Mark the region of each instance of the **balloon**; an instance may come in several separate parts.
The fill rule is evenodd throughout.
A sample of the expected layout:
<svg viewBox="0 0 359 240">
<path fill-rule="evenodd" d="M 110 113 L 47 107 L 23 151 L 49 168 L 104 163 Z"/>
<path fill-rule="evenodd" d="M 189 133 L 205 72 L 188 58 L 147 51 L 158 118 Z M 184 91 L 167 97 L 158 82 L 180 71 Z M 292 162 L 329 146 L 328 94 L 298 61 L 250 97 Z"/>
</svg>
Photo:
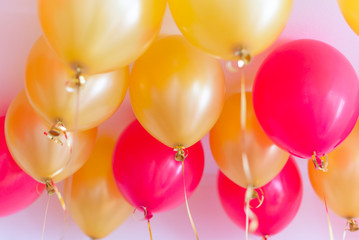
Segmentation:
<svg viewBox="0 0 359 240">
<path fill-rule="evenodd" d="M 75 121 L 76 117 L 77 100 L 79 100 L 78 104 L 79 109 L 78 116 L 78 130 L 84 130 L 89 129 L 97 126 L 110 117 L 117 109 L 126 95 L 128 83 L 129 73 L 128 67 L 123 68 L 111 73 L 101 74 L 87 77 L 86 82 L 80 89 L 79 93 L 80 95 L 78 99 L 76 93 L 67 91 L 65 87 L 68 82 L 73 80 L 74 76 L 60 60 L 47 44 L 44 38 L 40 38 L 33 47 L 28 58 L 25 84 L 27 95 L 34 109 L 45 119 L 52 125 L 57 119 L 61 119 L 68 131 L 76 131 L 76 125 Z"/>
<path fill-rule="evenodd" d="M 223 72 L 220 63 L 216 60 L 209 57 L 194 48 L 181 36 L 170 36 L 162 38 L 155 42 L 145 54 L 135 62 L 131 72 L 129 89 L 131 102 L 135 115 L 143 127 L 154 137 L 166 145 L 172 148 L 181 145 L 185 147 L 189 147 L 201 139 L 213 126 L 220 115 L 223 106 L 225 94 L 225 81 Z"/>
<path fill-rule="evenodd" d="M 354 129 L 347 139 L 336 149 L 330 154 L 330 165 L 326 173 L 322 173 L 318 171 L 315 171 L 314 165 L 310 161 L 308 165 L 309 176 L 312 186 L 316 193 L 322 200 L 325 196 L 328 207 L 338 215 L 345 218 L 359 218 L 359 205 L 358 207 L 359 190 L 355 185 L 359 180 L 359 148 L 358 150 L 359 137 L 358 133 L 359 129 L 359 123 L 358 121 Z"/>
<path fill-rule="evenodd" d="M 0 117 L 0 217 L 8 216 L 18 212 L 24 209 L 30 205 L 40 196 L 43 191 L 45 186 L 43 184 L 39 184 L 18 167 L 14 161 L 6 145 L 4 127 L 5 121 L 5 117 Z"/>
<path fill-rule="evenodd" d="M 92 74 L 110 71 L 130 64 L 144 52 L 155 38 L 159 31 L 166 6 L 166 0 L 134 0 L 130 1 L 120 0 L 56 0 L 52 1 L 44 0 L 38 0 L 38 11 L 41 26 L 45 36 L 58 55 L 74 70 L 80 68 L 83 73 Z"/>
<path fill-rule="evenodd" d="M 261 236 L 270 236 L 276 234 L 284 229 L 295 217 L 301 204 L 303 192 L 302 183 L 299 171 L 293 159 L 291 157 L 283 169 L 274 179 L 264 186 L 262 188 L 264 196 L 263 204 L 258 208 L 250 208 L 258 218 L 258 228 L 254 233 Z M 246 225 L 245 202 L 245 197 L 246 189 L 243 188 L 237 185 L 220 172 L 218 176 L 218 190 L 221 203 L 226 213 L 236 225 L 244 229 Z M 251 206 L 256 206 L 258 200 L 251 200 Z"/>
<path fill-rule="evenodd" d="M 242 136 L 241 129 L 241 93 L 232 95 L 226 102 L 220 118 L 210 132 L 210 145 L 212 152 L 217 164 L 223 173 L 237 184 L 245 188 L 251 186 L 256 187 L 260 187 L 266 184 L 278 174 L 284 166 L 288 158 L 288 154 L 274 145 L 265 134 L 261 128 L 255 116 L 252 104 L 252 93 L 246 93 L 247 109 L 247 116 L 245 133 Z M 251 179 L 246 178 L 246 173 L 243 168 L 242 151 L 247 154 Z M 244 146 L 242 140 L 246 141 Z"/>
<path fill-rule="evenodd" d="M 314 40 L 304 39 L 290 42 L 273 51 L 266 59 L 257 73 L 253 91 L 253 103 L 255 112 L 260 125 L 273 142 L 295 156 L 310 159 L 314 152 L 320 157 L 330 152 L 346 138 L 354 126 L 359 114 L 359 81 L 355 71 L 351 64 L 339 51 L 325 43 Z"/>
<path fill-rule="evenodd" d="M 252 55 L 256 55 L 268 48 L 278 37 L 284 28 L 289 18 L 294 0 L 229 0 L 225 1 L 221 0 L 208 0 L 204 1 L 192 0 L 169 0 L 169 6 L 174 19 L 177 25 L 183 34 L 193 45 L 210 54 L 226 60 L 237 60 L 240 56 L 241 50 L 245 50 Z"/>
<path fill-rule="evenodd" d="M 22 91 L 12 102 L 7 112 L 5 124 L 5 132 L 6 140 L 9 150 L 17 164 L 28 174 L 39 182 L 44 182 L 51 179 L 56 183 L 68 177 L 78 170 L 85 162 L 88 158 L 95 143 L 97 131 L 97 128 L 76 133 L 67 132 L 68 142 L 72 147 L 72 152 L 64 139 L 62 145 L 50 140 L 42 133 L 48 130 L 50 126 L 45 124 L 41 118 L 35 113 L 27 99 L 25 91 Z"/>
<path fill-rule="evenodd" d="M 101 239 L 107 236 L 125 221 L 132 211 L 132 206 L 126 201 L 117 188 L 113 177 L 112 168 L 112 153 L 116 143 L 113 139 L 102 136 L 97 141 L 93 151 L 90 157 L 84 166 L 77 172 L 73 176 L 71 187 L 70 204 L 70 214 L 85 234 L 92 239 Z M 65 197 L 69 190 L 65 188 Z M 68 179 L 65 187 L 71 182 Z"/>
<path fill-rule="evenodd" d="M 185 199 L 184 195 L 182 165 L 174 159 L 174 153 L 172 149 L 165 146 L 154 138 L 142 128 L 137 120 L 127 127 L 120 137 L 115 148 L 113 160 L 113 166 L 114 176 L 118 187 L 129 203 L 135 207 L 145 207 L 150 215 L 153 213 L 172 209 L 183 203 Z M 185 170 L 185 180 L 188 197 L 192 194 L 198 185 L 202 176 L 204 167 L 204 155 L 202 146 L 199 142 L 188 149 L 189 153 L 188 157 L 184 160 Z"/>
<path fill-rule="evenodd" d="M 359 16 L 358 18 L 359 12 L 359 2 L 356 0 L 338 0 L 338 3 L 340 7 L 342 13 L 346 21 L 354 32 L 358 35 L 359 35 Z"/>
</svg>

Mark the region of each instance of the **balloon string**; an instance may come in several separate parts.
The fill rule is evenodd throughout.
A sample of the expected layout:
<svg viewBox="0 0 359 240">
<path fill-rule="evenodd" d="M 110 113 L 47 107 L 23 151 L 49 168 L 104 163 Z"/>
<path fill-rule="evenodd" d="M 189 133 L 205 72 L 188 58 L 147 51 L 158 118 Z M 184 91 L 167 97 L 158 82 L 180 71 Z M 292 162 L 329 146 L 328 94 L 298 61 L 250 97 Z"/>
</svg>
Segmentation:
<svg viewBox="0 0 359 240">
<path fill-rule="evenodd" d="M 58 198 L 58 200 L 59 200 L 63 210 L 64 214 L 67 215 L 67 212 L 66 205 L 62 196 L 60 192 L 52 180 L 50 180 L 51 182 L 51 184 Z"/>
<path fill-rule="evenodd" d="M 186 186 L 185 179 L 185 168 L 184 161 L 182 161 L 182 166 L 183 180 L 184 190 L 185 200 L 188 216 L 190 220 L 192 227 L 193 230 L 195 234 L 197 240 L 199 240 L 199 238 L 197 230 L 195 226 L 194 220 L 193 220 L 190 209 L 188 201 Z"/>
<path fill-rule="evenodd" d="M 42 235 L 41 239 L 43 240 L 44 239 L 44 235 L 45 231 L 47 218 L 49 205 L 50 199 L 50 194 L 47 198 L 47 201 L 45 211 L 43 226 L 42 231 Z"/>
<path fill-rule="evenodd" d="M 346 238 L 346 235 L 347 231 L 348 230 L 344 229 L 343 236 L 343 240 L 347 239 Z"/>
<path fill-rule="evenodd" d="M 246 96 L 245 82 L 244 73 L 242 73 L 241 80 L 241 130 L 244 131 L 245 131 L 246 127 L 246 113 L 247 109 Z"/>
<path fill-rule="evenodd" d="M 246 212 L 245 210 L 246 214 L 246 226 L 245 239 L 248 240 L 249 224 L 249 201 L 246 201 Z"/>
<path fill-rule="evenodd" d="M 152 236 L 152 232 L 151 228 L 150 219 L 148 219 L 148 225 L 149 231 L 150 239 L 153 240 Z"/>
<path fill-rule="evenodd" d="M 329 215 L 327 204 L 325 195 L 324 194 L 324 199 L 326 211 L 326 215 L 328 223 L 329 232 L 330 238 L 330 240 L 334 240 L 332 227 Z"/>
</svg>

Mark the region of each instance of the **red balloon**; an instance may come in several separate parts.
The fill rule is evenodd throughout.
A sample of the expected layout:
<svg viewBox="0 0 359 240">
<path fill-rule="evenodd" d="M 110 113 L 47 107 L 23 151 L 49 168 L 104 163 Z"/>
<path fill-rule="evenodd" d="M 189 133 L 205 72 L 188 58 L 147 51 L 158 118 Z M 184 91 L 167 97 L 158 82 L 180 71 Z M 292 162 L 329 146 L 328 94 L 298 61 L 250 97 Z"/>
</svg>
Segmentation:
<svg viewBox="0 0 359 240">
<path fill-rule="evenodd" d="M 330 152 L 346 138 L 353 128 L 359 115 L 359 81 L 355 71 L 351 64 L 339 51 L 327 44 L 319 41 L 305 39 L 290 42 L 273 51 L 266 59 L 257 73 L 253 91 L 253 103 L 256 115 L 263 129 L 273 142 L 296 156 L 308 159 L 313 155 L 314 151 L 320 157 Z"/>
<path fill-rule="evenodd" d="M 39 183 L 24 172 L 18 166 L 13 159 L 7 147 L 4 130 L 5 117 L 0 117 L 0 217 L 8 216 L 17 212 L 24 209 L 30 205 L 40 196 L 43 191 L 45 187 L 44 185 Z"/>
<path fill-rule="evenodd" d="M 303 192 L 302 183 L 299 171 L 294 160 L 290 157 L 287 163 L 280 173 L 271 181 L 262 188 L 264 195 L 264 200 L 262 205 L 258 208 L 250 208 L 257 216 L 259 225 L 257 229 L 254 233 L 261 236 L 271 236 L 283 230 L 295 217 L 301 204 Z M 245 202 L 245 197 L 246 189 L 239 186 L 226 177 L 223 173 L 219 172 L 218 179 L 218 190 L 221 203 L 225 211 L 234 223 L 244 229 L 246 225 Z M 250 202 L 251 206 L 256 206 L 259 204 L 258 200 L 253 200 Z"/>
<path fill-rule="evenodd" d="M 116 182 L 119 189 L 130 204 L 136 207 L 145 207 L 151 216 L 152 213 L 173 209 L 184 202 L 184 192 L 182 166 L 181 162 L 175 161 L 175 152 L 171 149 L 157 140 L 144 130 L 144 129 L 137 120 L 127 127 L 118 140 L 115 150 L 113 160 L 113 169 Z M 200 141 L 193 146 L 188 148 L 188 157 L 184 160 L 185 170 L 185 180 L 188 197 L 192 194 L 198 185 L 202 176 L 204 168 L 204 153 Z"/>
</svg>

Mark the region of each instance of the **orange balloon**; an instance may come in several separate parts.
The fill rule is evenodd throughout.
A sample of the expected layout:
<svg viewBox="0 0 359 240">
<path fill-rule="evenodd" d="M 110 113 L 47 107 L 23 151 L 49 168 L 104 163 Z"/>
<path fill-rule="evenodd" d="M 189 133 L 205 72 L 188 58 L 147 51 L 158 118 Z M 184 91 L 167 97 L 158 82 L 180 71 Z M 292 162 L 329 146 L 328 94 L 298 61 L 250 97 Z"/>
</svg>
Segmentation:
<svg viewBox="0 0 359 240">
<path fill-rule="evenodd" d="M 191 46 L 182 36 L 169 36 L 157 40 L 143 56 L 136 61 L 132 69 L 130 77 L 130 96 L 132 107 L 137 118 L 143 127 L 153 136 L 166 145 L 172 148 L 179 145 L 185 147 L 189 147 L 201 139 L 212 127 L 220 115 L 223 106 L 225 95 L 225 81 L 223 72 L 219 62 Z"/>
<path fill-rule="evenodd" d="M 38 0 L 38 10 L 40 22 L 45 36 L 58 55 L 75 71 L 79 67 L 83 73 L 92 74 L 110 71 L 130 64 L 144 52 L 155 38 L 159 31 L 166 6 L 166 0 L 132 0 L 130 1 L 120 0 Z"/>
<path fill-rule="evenodd" d="M 99 239 L 104 238 L 112 232 L 126 220 L 130 214 L 133 208 L 124 198 L 117 188 L 114 179 L 112 171 L 112 155 L 115 145 L 115 140 L 107 137 L 100 137 L 97 141 L 94 149 L 90 157 L 84 166 L 77 172 L 73 176 L 71 188 L 70 203 L 70 213 L 74 220 L 86 235 L 93 239 Z M 69 191 L 66 187 L 70 182 L 68 179 L 65 185 L 65 197 Z"/>
<path fill-rule="evenodd" d="M 97 128 L 76 133 L 67 132 L 68 141 L 69 145 L 73 147 L 71 152 L 64 138 L 62 138 L 63 145 L 50 140 L 43 134 L 51 127 L 45 123 L 36 113 L 32 108 L 26 97 L 25 91 L 22 91 L 13 101 L 10 106 L 7 113 L 5 123 L 5 134 L 8 147 L 16 163 L 28 174 L 39 182 L 44 182 L 51 179 L 56 183 L 70 176 L 82 166 L 88 158 L 95 143 L 97 132 Z"/>
<path fill-rule="evenodd" d="M 285 27 L 290 15 L 294 0 L 205 0 L 201 1 L 197 0 L 169 0 L 169 5 L 173 17 L 177 25 L 185 37 L 193 44 L 208 53 L 223 59 L 230 60 L 237 60 L 240 56 L 240 51 L 244 50 L 254 56 L 260 53 L 270 46 L 279 36 Z"/>
<path fill-rule="evenodd" d="M 316 170 L 312 161 L 308 161 L 308 170 L 311 184 L 317 195 L 323 200 L 325 196 L 328 207 L 339 216 L 349 219 L 359 217 L 359 206 L 358 202 L 359 196 L 359 189 L 356 185 L 359 180 L 359 150 L 358 146 L 359 142 L 359 121 L 356 125 L 350 135 L 334 150 L 329 154 L 329 166 L 327 172 Z"/>
<path fill-rule="evenodd" d="M 288 153 L 275 146 L 262 130 L 256 118 L 253 107 L 251 93 L 246 93 L 247 108 L 246 113 L 246 128 L 243 136 L 241 129 L 241 93 L 233 94 L 226 102 L 220 118 L 210 132 L 210 146 L 216 162 L 220 169 L 226 176 L 239 185 L 245 188 L 249 186 L 257 187 L 261 187 L 269 182 L 279 173 L 286 163 L 288 159 Z M 244 169 L 244 165 L 242 157 L 243 151 L 247 155 L 251 179 L 247 179 L 248 174 Z"/>
<path fill-rule="evenodd" d="M 25 86 L 28 98 L 36 111 L 47 121 L 51 124 L 60 119 L 69 131 L 76 131 L 76 118 L 77 100 L 78 102 L 78 130 L 86 130 L 97 126 L 110 117 L 118 108 L 122 102 L 127 92 L 129 75 L 129 68 L 127 67 L 109 73 L 90 76 L 86 78 L 86 82 L 79 90 L 79 100 L 76 92 L 70 92 L 66 90 L 66 85 L 69 81 L 74 80 L 74 75 L 66 65 L 61 62 L 51 48 L 49 47 L 44 38 L 40 38 L 33 47 L 28 58 L 27 63 Z"/>
</svg>

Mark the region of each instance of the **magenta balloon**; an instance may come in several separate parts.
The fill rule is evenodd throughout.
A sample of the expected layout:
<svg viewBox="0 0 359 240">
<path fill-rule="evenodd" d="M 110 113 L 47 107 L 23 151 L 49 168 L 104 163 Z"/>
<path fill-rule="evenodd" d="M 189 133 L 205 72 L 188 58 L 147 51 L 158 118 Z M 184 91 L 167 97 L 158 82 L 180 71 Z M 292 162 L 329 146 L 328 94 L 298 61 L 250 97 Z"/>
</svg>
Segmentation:
<svg viewBox="0 0 359 240">
<path fill-rule="evenodd" d="M 254 233 L 261 236 L 271 236 L 281 231 L 293 220 L 297 213 L 302 200 L 303 191 L 301 178 L 296 164 L 292 158 L 290 158 L 285 166 L 279 174 L 274 179 L 264 186 L 262 188 L 264 195 L 264 200 L 262 205 L 258 208 L 250 208 L 257 216 L 259 225 L 257 229 Z M 236 184 L 226 177 L 223 173 L 219 172 L 218 179 L 218 190 L 221 203 L 225 211 L 234 223 L 244 229 L 246 225 L 246 216 L 244 211 L 245 201 L 244 201 L 246 190 Z M 255 207 L 259 200 L 254 200 L 250 204 Z"/>
<path fill-rule="evenodd" d="M 39 183 L 33 179 L 20 169 L 13 159 L 7 147 L 4 130 L 5 117 L 0 117 L 0 217 L 8 216 L 28 207 L 32 203 L 40 196 L 44 189 L 44 185 Z"/>
<path fill-rule="evenodd" d="M 135 207 L 146 207 L 149 212 L 153 213 L 171 209 L 177 207 L 185 201 L 184 195 L 182 167 L 182 163 L 174 161 L 175 153 L 171 148 L 164 145 L 145 131 L 137 120 L 127 127 L 118 140 L 113 157 L 113 169 L 116 182 L 119 189 L 127 200 Z M 185 178 L 188 197 L 192 194 L 198 185 L 202 176 L 204 168 L 204 153 L 200 141 L 188 149 L 189 154 L 185 161 Z"/>
<path fill-rule="evenodd" d="M 263 129 L 273 142 L 293 155 L 303 158 L 311 158 L 315 150 L 318 156 L 322 156 L 330 152 L 346 138 L 353 128 L 359 115 L 359 81 L 355 71 L 351 64 L 339 51 L 327 44 L 319 41 L 306 39 L 293 41 L 282 46 L 272 52 L 266 59 L 257 73 L 253 91 L 253 103 L 256 115 Z"/>
</svg>

